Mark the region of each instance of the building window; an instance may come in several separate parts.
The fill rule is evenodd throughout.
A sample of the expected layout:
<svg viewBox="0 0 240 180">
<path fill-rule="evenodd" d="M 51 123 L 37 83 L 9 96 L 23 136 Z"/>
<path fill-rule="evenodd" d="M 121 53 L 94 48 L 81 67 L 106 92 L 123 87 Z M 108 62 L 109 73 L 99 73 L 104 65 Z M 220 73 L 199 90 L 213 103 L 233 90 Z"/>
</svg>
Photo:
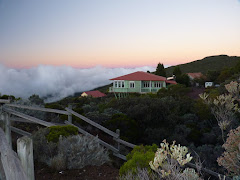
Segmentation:
<svg viewBox="0 0 240 180">
<path fill-rule="evenodd" d="M 130 88 L 135 88 L 135 82 L 134 81 L 130 81 L 129 84 Z"/>
<path fill-rule="evenodd" d="M 114 81 L 114 87 L 117 88 L 124 88 L 124 81 L 120 80 L 116 80 L 118 81 Z"/>
<path fill-rule="evenodd" d="M 124 81 L 122 81 L 122 88 L 124 88 Z"/>
<path fill-rule="evenodd" d="M 151 86 L 150 82 L 149 81 L 147 82 L 143 82 L 143 87 L 146 88 Z"/>
<path fill-rule="evenodd" d="M 162 83 L 160 82 L 154 82 L 154 87 L 157 88 L 161 88 L 162 87 Z"/>
</svg>

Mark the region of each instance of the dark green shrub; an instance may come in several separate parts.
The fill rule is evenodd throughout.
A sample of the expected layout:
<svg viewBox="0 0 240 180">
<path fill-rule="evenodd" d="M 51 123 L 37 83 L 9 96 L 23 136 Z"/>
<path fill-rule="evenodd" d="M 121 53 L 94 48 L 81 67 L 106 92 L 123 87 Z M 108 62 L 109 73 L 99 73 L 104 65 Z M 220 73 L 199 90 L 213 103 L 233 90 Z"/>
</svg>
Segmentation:
<svg viewBox="0 0 240 180">
<path fill-rule="evenodd" d="M 120 129 L 120 134 L 121 138 L 127 141 L 131 141 L 132 142 L 136 140 L 138 136 L 138 127 L 136 121 L 123 114 L 114 114 L 111 119 L 106 121 L 105 124 L 105 126 L 113 131 L 116 131 L 116 129 Z"/>
<path fill-rule="evenodd" d="M 213 98 L 211 99 L 215 98 L 220 95 L 220 93 L 218 89 L 218 88 L 213 87 L 209 87 L 205 89 L 205 91 L 208 95 L 209 93 L 209 98 Z"/>
<path fill-rule="evenodd" d="M 119 172 L 120 176 L 124 175 L 125 174 L 129 171 L 133 172 L 131 173 L 136 173 L 138 167 L 139 168 L 147 168 L 150 170 L 149 162 L 153 160 L 155 156 L 155 152 L 156 152 L 158 147 L 156 146 L 158 145 L 154 144 L 151 146 L 144 146 L 142 145 L 134 147 L 130 154 L 127 155 L 127 162 L 125 162 L 123 166 L 120 168 Z"/>
<path fill-rule="evenodd" d="M 157 93 L 157 96 L 161 97 L 165 97 L 168 96 L 168 90 L 167 89 L 163 87 L 164 88 L 159 89 Z"/>
<path fill-rule="evenodd" d="M 209 106 L 205 103 L 204 103 L 202 99 L 197 99 L 199 100 L 196 100 L 193 106 L 193 110 L 195 114 L 196 112 L 196 114 L 201 121 L 208 120 L 212 118 L 211 110 Z"/>
<path fill-rule="evenodd" d="M 187 74 L 183 74 L 179 76 L 176 76 L 176 81 L 177 83 L 185 85 L 187 87 L 191 86 L 190 85 L 190 79 L 188 75 Z"/>
<path fill-rule="evenodd" d="M 45 108 L 56 109 L 60 110 L 64 110 L 64 109 L 60 104 L 56 103 L 51 103 L 53 104 L 47 104 L 46 103 Z"/>
<path fill-rule="evenodd" d="M 186 95 L 190 90 L 191 89 L 187 88 L 184 84 L 178 84 L 174 85 L 169 85 L 166 90 L 166 88 L 161 88 L 157 93 L 158 96 L 162 98 L 163 97 L 171 96 L 174 97 L 182 97 Z"/>
<path fill-rule="evenodd" d="M 1 99 L 8 99 L 15 100 L 16 99 L 15 96 L 11 95 L 5 95 L 1 96 Z"/>
<path fill-rule="evenodd" d="M 53 126 L 49 127 L 50 131 L 46 137 L 49 142 L 51 141 L 52 142 L 58 142 L 60 135 L 64 136 L 65 137 L 72 135 L 77 135 L 78 133 L 78 129 L 75 127 L 70 125 L 67 125 L 63 126 Z"/>
</svg>

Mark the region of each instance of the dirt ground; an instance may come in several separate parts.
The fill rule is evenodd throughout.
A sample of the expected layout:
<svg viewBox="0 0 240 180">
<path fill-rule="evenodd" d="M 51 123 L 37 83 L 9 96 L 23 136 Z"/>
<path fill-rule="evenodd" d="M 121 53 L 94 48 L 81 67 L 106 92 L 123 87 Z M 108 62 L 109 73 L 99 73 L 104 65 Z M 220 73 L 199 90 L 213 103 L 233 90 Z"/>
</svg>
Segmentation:
<svg viewBox="0 0 240 180">
<path fill-rule="evenodd" d="M 105 164 L 101 166 L 87 166 L 82 169 L 76 170 L 56 171 L 51 170 L 50 168 L 45 165 L 41 164 L 36 164 L 35 167 L 35 179 L 38 180 L 117 180 L 119 170 L 116 168 L 107 164 Z"/>
</svg>

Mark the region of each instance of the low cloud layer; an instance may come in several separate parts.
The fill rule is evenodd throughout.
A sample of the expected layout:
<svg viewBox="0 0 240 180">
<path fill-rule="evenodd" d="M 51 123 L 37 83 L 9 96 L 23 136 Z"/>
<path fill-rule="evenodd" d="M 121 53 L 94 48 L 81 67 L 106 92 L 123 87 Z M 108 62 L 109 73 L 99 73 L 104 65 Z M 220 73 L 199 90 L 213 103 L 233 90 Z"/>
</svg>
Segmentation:
<svg viewBox="0 0 240 180">
<path fill-rule="evenodd" d="M 49 102 L 59 100 L 70 95 L 72 95 L 76 92 L 80 92 L 90 90 L 97 87 L 109 84 L 111 82 L 109 79 L 126 74 L 137 71 L 152 71 L 155 69 L 149 66 L 134 68 L 107 68 L 98 66 L 91 68 L 85 69 L 81 69 L 73 68 L 69 66 L 57 66 L 59 67 L 45 65 L 41 65 L 28 69 L 12 69 L 0 64 L 0 93 L 2 94 L 13 95 L 17 97 L 27 98 L 33 94 L 37 94 L 41 97 L 45 97 L 50 95 L 52 96 L 45 101 Z"/>
</svg>

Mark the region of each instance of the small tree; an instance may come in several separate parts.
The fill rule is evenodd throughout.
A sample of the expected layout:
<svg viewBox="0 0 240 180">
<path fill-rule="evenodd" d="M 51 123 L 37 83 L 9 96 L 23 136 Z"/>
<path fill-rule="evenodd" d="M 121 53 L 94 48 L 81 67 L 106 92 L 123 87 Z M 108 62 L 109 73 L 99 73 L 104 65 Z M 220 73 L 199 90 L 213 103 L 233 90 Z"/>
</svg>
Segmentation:
<svg viewBox="0 0 240 180">
<path fill-rule="evenodd" d="M 155 74 L 161 76 L 166 77 L 166 72 L 164 68 L 164 65 L 160 63 L 158 63 Z"/>
<path fill-rule="evenodd" d="M 207 80 L 207 81 L 216 82 L 217 79 L 220 74 L 220 72 L 215 70 L 209 70 L 209 72 L 208 70 L 206 74 Z"/>
<path fill-rule="evenodd" d="M 186 74 L 182 74 L 177 76 L 176 77 L 176 82 L 182 84 L 183 84 L 187 87 L 191 86 L 190 85 L 190 79 L 188 75 Z"/>
<path fill-rule="evenodd" d="M 182 75 L 182 70 L 181 72 L 180 66 L 175 66 L 174 70 L 173 71 L 173 75 L 175 75 L 177 77 Z"/>
<path fill-rule="evenodd" d="M 239 94 L 239 84 L 236 82 L 232 82 L 229 84 L 225 85 L 225 87 L 229 93 L 230 94 L 223 94 L 218 96 L 214 99 L 213 100 L 209 98 L 208 99 L 209 95 L 205 93 L 201 94 L 200 93 L 200 98 L 202 98 L 209 106 L 210 104 L 212 114 L 214 115 L 217 121 L 222 133 L 222 138 L 225 143 L 224 133 L 230 125 L 233 120 L 234 120 L 236 111 L 239 111 L 238 104 L 237 104 L 234 102 L 237 98 Z"/>
</svg>

